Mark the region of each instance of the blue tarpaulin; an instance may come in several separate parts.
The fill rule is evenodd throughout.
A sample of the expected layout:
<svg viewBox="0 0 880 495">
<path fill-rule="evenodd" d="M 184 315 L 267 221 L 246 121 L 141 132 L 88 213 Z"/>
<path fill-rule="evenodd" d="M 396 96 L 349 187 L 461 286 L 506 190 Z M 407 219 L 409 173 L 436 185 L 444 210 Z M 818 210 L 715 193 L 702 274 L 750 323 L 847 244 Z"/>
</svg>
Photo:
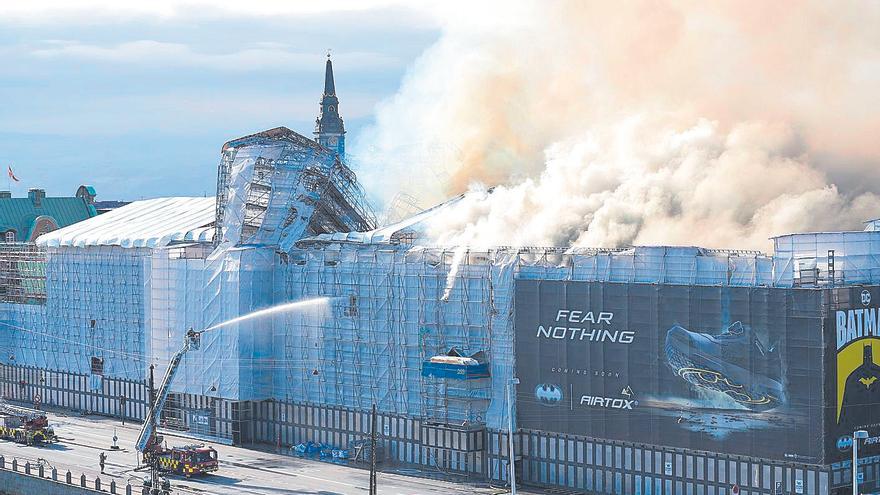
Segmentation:
<svg viewBox="0 0 880 495">
<path fill-rule="evenodd" d="M 429 360 L 424 362 L 421 375 L 425 377 L 456 379 L 464 380 L 486 378 L 490 376 L 488 363 L 480 363 L 472 365 L 433 362 Z"/>
</svg>

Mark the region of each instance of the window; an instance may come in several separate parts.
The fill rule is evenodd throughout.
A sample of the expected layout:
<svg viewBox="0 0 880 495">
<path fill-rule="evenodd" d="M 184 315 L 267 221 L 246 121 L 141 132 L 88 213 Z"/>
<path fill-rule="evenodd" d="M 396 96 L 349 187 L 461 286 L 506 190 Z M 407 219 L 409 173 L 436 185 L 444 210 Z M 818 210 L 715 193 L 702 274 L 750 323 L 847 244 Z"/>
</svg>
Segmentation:
<svg viewBox="0 0 880 495">
<path fill-rule="evenodd" d="M 6 232 L 5 233 L 4 238 L 5 242 L 10 243 L 14 243 L 15 241 L 15 232 L 14 230 L 10 230 Z"/>
</svg>

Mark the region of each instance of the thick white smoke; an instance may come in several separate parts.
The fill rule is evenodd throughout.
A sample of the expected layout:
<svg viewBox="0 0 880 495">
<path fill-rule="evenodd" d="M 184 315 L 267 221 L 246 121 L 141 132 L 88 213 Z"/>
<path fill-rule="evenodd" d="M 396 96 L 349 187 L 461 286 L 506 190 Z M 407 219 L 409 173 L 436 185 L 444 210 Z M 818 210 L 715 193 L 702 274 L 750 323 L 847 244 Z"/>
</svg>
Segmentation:
<svg viewBox="0 0 880 495">
<path fill-rule="evenodd" d="M 472 194 L 429 227 L 434 240 L 442 244 L 618 246 L 632 244 L 694 244 L 715 247 L 766 249 L 768 235 L 807 230 L 861 228 L 861 222 L 880 213 L 879 148 L 874 141 L 880 133 L 880 38 L 878 5 L 865 3 L 677 2 L 660 0 L 631 2 L 537 2 L 497 16 L 477 11 L 464 22 L 450 14 L 442 39 L 424 54 L 410 72 L 397 95 L 378 109 L 376 126 L 362 136 L 359 155 L 368 187 L 387 197 L 400 190 L 423 199 L 426 205 L 471 188 Z M 499 184 L 490 195 L 484 188 Z"/>
</svg>

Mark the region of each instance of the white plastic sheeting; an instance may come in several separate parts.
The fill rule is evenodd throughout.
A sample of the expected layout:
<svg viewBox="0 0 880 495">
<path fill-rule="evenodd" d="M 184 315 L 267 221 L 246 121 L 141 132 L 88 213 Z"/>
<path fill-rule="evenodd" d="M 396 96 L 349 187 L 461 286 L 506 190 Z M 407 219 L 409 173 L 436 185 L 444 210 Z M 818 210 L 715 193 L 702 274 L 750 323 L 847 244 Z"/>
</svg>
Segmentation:
<svg viewBox="0 0 880 495">
<path fill-rule="evenodd" d="M 282 142 L 274 145 L 252 146 L 226 151 L 235 155 L 229 170 L 229 182 L 227 188 L 227 199 L 223 209 L 223 218 L 219 225 L 221 237 L 221 243 L 235 245 L 249 241 L 250 236 L 243 236 L 243 229 L 246 220 L 255 223 L 256 228 L 262 225 L 263 218 L 245 218 L 249 216 L 254 217 L 259 213 L 254 211 L 257 205 L 249 206 L 249 202 L 256 202 L 250 196 L 255 193 L 254 189 L 262 184 L 255 186 L 252 183 L 255 177 L 255 166 L 258 160 L 272 163 L 280 158 L 286 147 Z M 274 178 L 271 170 L 267 176 L 258 178 L 260 182 L 265 182 L 270 188 Z M 268 206 L 270 192 L 266 191 L 266 197 L 261 199 L 262 215 Z"/>
<path fill-rule="evenodd" d="M 264 307 L 271 306 L 274 251 L 270 249 L 229 249 L 209 259 L 180 257 L 183 250 L 172 248 L 153 251 L 149 302 L 149 319 L 147 330 L 150 340 L 150 362 L 156 365 L 159 374 L 163 373 L 171 355 L 181 347 L 186 331 L 191 328 L 197 331 Z M 176 392 L 241 400 L 257 400 L 269 397 L 271 384 L 271 318 L 260 318 L 231 325 L 202 334 L 200 349 L 191 351 L 184 357 L 178 375 L 172 384 L 172 390 Z"/>
<path fill-rule="evenodd" d="M 3 329 L 12 351 L 0 356 L 4 363 L 89 374 L 93 357 L 102 360 L 103 375 L 132 379 L 143 379 L 146 370 L 145 296 L 150 263 L 148 249 L 126 249 L 114 246 L 100 246 L 87 249 L 65 248 L 50 248 L 47 254 L 47 300 L 45 305 L 20 304 L 6 305 L 6 320 L 15 326 Z"/>
<path fill-rule="evenodd" d="M 492 369 L 504 375 L 510 368 L 512 342 L 509 331 L 509 296 L 502 297 L 498 311 L 494 305 L 494 284 L 502 280 L 506 288 L 512 288 L 512 270 L 506 261 L 499 260 L 497 265 L 484 253 L 467 253 L 452 277 L 453 284 L 445 301 L 440 300 L 446 291 L 455 253 L 451 251 L 370 246 L 331 245 L 326 248 L 291 252 L 287 262 L 278 266 L 283 277 L 275 277 L 280 296 L 289 301 L 321 296 L 331 298 L 327 311 L 279 315 L 274 328 L 275 367 L 273 396 L 282 399 L 332 404 L 367 409 L 375 402 L 380 410 L 451 422 L 484 421 L 491 398 L 490 379 L 463 381 L 421 377 L 422 362 L 456 347 L 464 355 L 490 351 L 496 330 L 508 349 L 490 354 L 499 360 Z"/>
<path fill-rule="evenodd" d="M 518 278 L 616 282 L 625 283 L 652 283 L 736 286 L 769 286 L 772 281 L 772 258 L 759 252 L 714 250 L 695 247 L 657 246 L 639 246 L 620 250 L 578 249 L 558 250 L 538 248 L 518 251 L 517 256 L 519 265 Z"/>
<path fill-rule="evenodd" d="M 250 311 L 272 305 L 274 249 L 230 249 L 211 259 L 187 256 L 208 252 L 207 247 L 199 251 L 189 244 L 158 249 L 105 246 L 50 248 L 47 257 L 47 304 L 0 304 L 0 363 L 90 374 L 92 357 L 102 360 L 102 376 L 143 380 L 150 364 L 154 364 L 157 381 L 164 373 L 171 355 L 181 347 L 186 329 L 200 330 Z M 203 334 L 201 349 L 187 354 L 172 387 L 172 391 L 237 400 L 257 400 L 268 397 L 271 392 L 271 318 L 243 322 Z M 100 385 L 100 375 L 93 375 L 96 384 Z"/>
<path fill-rule="evenodd" d="M 145 247 L 162 247 L 176 241 L 192 241 L 211 242 L 213 235 L 213 225 L 215 217 L 215 198 L 200 198 L 174 197 L 137 201 L 92 218 L 40 236 L 37 240 L 37 245 L 51 247 L 71 246 L 75 247 L 98 246 Z"/>
<path fill-rule="evenodd" d="M 64 343 L 47 335 L 46 312 L 46 305 L 0 303 L 0 362 L 7 364 L 18 364 L 34 366 L 41 364 L 52 369 L 79 369 L 80 363 L 68 358 L 72 355 L 61 351 Z"/>
<path fill-rule="evenodd" d="M 832 232 L 790 234 L 773 238 L 775 250 L 773 260 L 773 285 L 783 287 L 810 285 L 845 284 L 869 284 L 880 283 L 880 231 L 866 230 L 868 231 Z M 829 262 L 833 257 L 833 273 Z"/>
<path fill-rule="evenodd" d="M 303 237 L 328 179 L 337 163 L 335 156 L 316 145 L 309 145 L 289 140 L 271 140 L 265 139 L 256 144 L 245 145 L 225 151 L 232 156 L 220 228 L 223 243 L 230 245 L 250 244 L 255 245 L 280 245 L 284 249 Z"/>
</svg>

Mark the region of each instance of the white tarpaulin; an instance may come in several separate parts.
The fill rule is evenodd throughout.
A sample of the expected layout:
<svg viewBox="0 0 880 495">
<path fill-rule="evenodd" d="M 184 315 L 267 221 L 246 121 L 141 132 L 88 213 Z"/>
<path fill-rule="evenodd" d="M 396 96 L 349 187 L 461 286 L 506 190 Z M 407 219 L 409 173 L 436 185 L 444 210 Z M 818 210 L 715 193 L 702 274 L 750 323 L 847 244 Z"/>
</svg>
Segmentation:
<svg viewBox="0 0 880 495">
<path fill-rule="evenodd" d="M 172 197 L 137 201 L 122 207 L 92 218 L 40 236 L 36 242 L 39 246 L 54 247 L 116 246 L 127 247 L 162 247 L 176 241 L 190 241 L 209 242 L 213 239 L 215 212 L 215 198 Z"/>
</svg>

